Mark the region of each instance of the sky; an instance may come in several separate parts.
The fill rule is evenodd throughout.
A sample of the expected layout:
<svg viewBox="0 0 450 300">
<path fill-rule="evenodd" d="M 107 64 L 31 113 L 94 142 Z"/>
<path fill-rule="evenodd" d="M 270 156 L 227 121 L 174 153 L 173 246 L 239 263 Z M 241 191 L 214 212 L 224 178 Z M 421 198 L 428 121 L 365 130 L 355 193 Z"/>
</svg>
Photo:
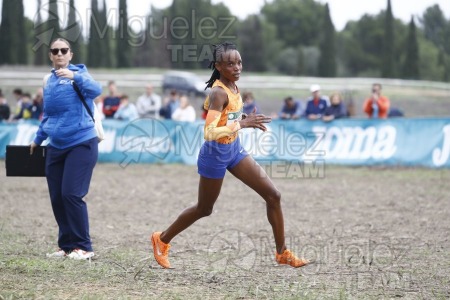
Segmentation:
<svg viewBox="0 0 450 300">
<path fill-rule="evenodd" d="M 349 20 L 358 20 L 363 14 L 377 14 L 382 10 L 386 8 L 387 0 L 315 0 L 322 3 L 328 3 L 330 8 L 331 17 L 335 27 L 339 31 L 343 29 Z M 410 21 L 412 15 L 421 16 L 426 8 L 438 3 L 447 19 L 450 19 L 450 0 L 391 0 L 391 3 L 394 16 L 402 20 L 406 23 Z M 270 2 L 273 0 L 212 0 L 213 4 L 223 2 L 228 6 L 232 14 L 242 19 L 248 15 L 258 13 L 265 2 Z M 169 6 L 173 0 L 128 0 L 128 16 L 137 16 L 136 21 L 139 17 L 149 14 L 151 4 L 158 8 L 164 8 Z M 89 15 L 88 10 L 91 0 L 76 0 L 76 6 L 80 14 L 84 25 Z M 34 21 L 37 9 L 37 0 L 25 0 L 25 15 Z M 118 0 L 106 0 L 107 8 L 118 8 Z M 59 0 L 60 3 L 68 3 L 68 0 Z M 43 3 L 47 3 L 47 0 L 42 0 Z M 139 25 L 134 24 L 135 28 Z M 60 11 L 63 5 L 60 5 Z"/>
</svg>

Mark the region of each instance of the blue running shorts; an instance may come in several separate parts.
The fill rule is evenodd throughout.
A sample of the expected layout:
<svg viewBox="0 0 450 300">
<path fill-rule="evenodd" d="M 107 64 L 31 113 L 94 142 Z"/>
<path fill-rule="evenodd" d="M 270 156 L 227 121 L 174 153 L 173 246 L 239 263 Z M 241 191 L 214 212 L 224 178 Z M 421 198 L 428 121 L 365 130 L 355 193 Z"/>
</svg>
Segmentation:
<svg viewBox="0 0 450 300">
<path fill-rule="evenodd" d="M 235 141 L 230 144 L 221 144 L 215 141 L 206 141 L 202 146 L 200 150 L 197 162 L 198 172 L 202 177 L 217 179 L 224 178 L 227 169 L 229 170 L 236 166 L 241 160 L 245 158 L 248 154 L 241 145 L 238 137 Z"/>
</svg>

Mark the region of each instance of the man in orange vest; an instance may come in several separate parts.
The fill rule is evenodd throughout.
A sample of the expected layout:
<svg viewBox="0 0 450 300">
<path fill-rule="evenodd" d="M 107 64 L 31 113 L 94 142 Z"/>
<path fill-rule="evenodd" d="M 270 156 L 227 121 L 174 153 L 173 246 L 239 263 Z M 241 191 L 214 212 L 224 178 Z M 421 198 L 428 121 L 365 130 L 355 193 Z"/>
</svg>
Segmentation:
<svg viewBox="0 0 450 300">
<path fill-rule="evenodd" d="M 380 83 L 376 83 L 372 85 L 372 96 L 365 100 L 363 107 L 364 112 L 368 115 L 369 118 L 375 118 L 386 119 L 388 115 L 390 107 L 390 100 L 386 97 L 381 95 L 381 91 L 382 87 Z"/>
</svg>

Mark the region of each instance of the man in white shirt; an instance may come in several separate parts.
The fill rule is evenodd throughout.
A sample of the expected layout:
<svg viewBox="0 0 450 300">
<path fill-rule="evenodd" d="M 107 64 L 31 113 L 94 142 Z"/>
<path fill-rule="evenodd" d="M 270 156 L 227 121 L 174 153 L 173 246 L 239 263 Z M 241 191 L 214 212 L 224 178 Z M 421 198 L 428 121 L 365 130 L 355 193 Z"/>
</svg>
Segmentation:
<svg viewBox="0 0 450 300">
<path fill-rule="evenodd" d="M 159 118 L 159 111 L 161 107 L 161 97 L 153 92 L 153 86 L 150 84 L 146 84 L 146 93 L 140 96 L 137 100 L 136 107 L 140 118 L 155 118 L 155 119 Z"/>
</svg>

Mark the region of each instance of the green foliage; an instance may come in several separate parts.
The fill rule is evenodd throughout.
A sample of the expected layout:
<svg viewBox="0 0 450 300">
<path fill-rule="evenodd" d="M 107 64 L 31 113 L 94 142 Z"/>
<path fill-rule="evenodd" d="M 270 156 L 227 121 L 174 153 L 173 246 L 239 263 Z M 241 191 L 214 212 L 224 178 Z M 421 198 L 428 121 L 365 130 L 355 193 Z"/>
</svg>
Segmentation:
<svg viewBox="0 0 450 300">
<path fill-rule="evenodd" d="M 323 5 L 313 0 L 276 0 L 265 4 L 261 11 L 270 23 L 276 24 L 278 37 L 282 40 L 287 47 L 296 47 L 300 45 L 309 46 L 318 44 L 322 22 L 324 21 Z"/>
<path fill-rule="evenodd" d="M 346 66 L 352 76 L 357 76 L 365 71 L 369 69 L 380 70 L 382 53 L 383 33 L 383 15 L 380 14 L 376 16 L 364 15 L 359 21 L 349 22 L 344 30 L 338 36 L 338 42 L 339 46 L 338 54 Z M 379 77 L 381 72 L 375 76 Z"/>
<path fill-rule="evenodd" d="M 419 49 L 416 34 L 416 28 L 413 16 L 410 23 L 408 35 L 405 46 L 406 57 L 403 64 L 403 71 L 402 69 L 403 78 L 410 79 L 420 79 L 419 63 L 420 59 L 419 54 Z"/>
<path fill-rule="evenodd" d="M 445 32 L 447 24 L 447 21 L 443 13 L 438 4 L 436 4 L 428 8 L 427 8 L 423 15 L 422 20 L 423 27 L 425 38 L 429 40 L 439 47 L 443 47 L 445 43 Z"/>
<path fill-rule="evenodd" d="M 388 0 L 384 23 L 384 34 L 382 42 L 383 56 L 382 62 L 381 73 L 382 77 L 387 78 L 395 78 L 396 74 L 395 58 L 394 31 L 394 18 L 392 12 L 391 6 L 391 2 L 392 1 Z"/>
<path fill-rule="evenodd" d="M 276 65 L 279 72 L 290 75 L 300 75 L 304 73 L 304 56 L 302 48 L 296 48 L 290 47 L 281 51 Z"/>
<path fill-rule="evenodd" d="M 135 56 L 135 65 L 147 67 L 169 68 L 171 67 L 170 54 L 167 47 L 168 43 L 168 36 L 165 24 L 165 10 L 159 9 L 151 5 L 150 13 L 147 17 L 146 24 L 146 29 L 142 33 L 139 45 L 139 47 L 135 48 L 140 54 Z"/>
<path fill-rule="evenodd" d="M 49 40 L 52 41 L 57 38 L 62 37 L 59 35 L 60 29 L 59 23 L 60 21 L 58 9 L 58 0 L 49 0 L 49 5 L 48 18 L 46 23 L 47 25 L 47 30 L 49 30 L 50 38 Z"/>
<path fill-rule="evenodd" d="M 76 11 L 74 3 L 74 0 L 70 0 L 69 4 L 68 27 L 65 29 L 63 37 L 67 39 L 71 44 L 72 51 L 74 54 L 73 61 L 81 63 L 84 61 L 83 52 L 82 54 L 83 37 L 82 37 L 80 24 L 76 21 Z"/>
<path fill-rule="evenodd" d="M 237 43 L 237 18 L 232 16 L 228 8 L 223 4 L 213 5 L 210 0 L 194 0 L 190 1 L 182 0 L 174 0 L 172 4 L 167 11 L 169 28 L 168 45 L 171 59 L 172 67 L 177 68 L 188 68 L 193 69 L 202 67 L 203 68 L 207 65 L 212 57 L 212 53 L 210 45 L 219 43 L 226 40 L 232 42 Z"/>
<path fill-rule="evenodd" d="M 44 21 L 39 9 L 33 22 L 24 17 L 23 0 L 3 1 L 0 29 L 0 64 L 24 64 L 45 65 L 49 63 L 47 48 L 49 41 L 61 34 L 71 43 L 75 63 L 87 63 L 89 67 L 150 67 L 188 69 L 205 68 L 212 56 L 210 45 L 228 40 L 237 44 L 243 58 L 245 70 L 260 72 L 280 72 L 285 74 L 329 77 L 340 76 L 363 76 L 413 78 L 448 81 L 450 76 L 450 22 L 438 5 L 429 6 L 419 18 L 419 26 L 412 28 L 392 15 L 391 2 L 387 0 L 387 9 L 373 15 L 364 15 L 358 20 L 349 22 L 341 32 L 335 32 L 328 6 L 315 0 L 280 0 L 266 1 L 260 13 L 240 20 L 233 16 L 224 3 L 214 4 L 209 0 L 174 0 L 170 6 L 164 9 L 150 7 L 145 26 L 140 33 L 128 28 L 126 0 L 120 0 L 118 28 L 112 28 L 111 20 L 103 0 L 103 9 L 99 11 L 99 0 L 91 0 L 90 35 L 83 37 L 80 33 L 80 25 L 76 19 L 76 0 L 69 0 L 68 27 L 62 28 L 57 8 L 58 0 L 49 1 L 49 17 Z M 44 1 L 37 0 L 37 7 L 41 7 Z M 68 16 L 60 16 L 65 20 Z"/>
<path fill-rule="evenodd" d="M 331 19 L 328 4 L 325 4 L 325 16 L 322 31 L 322 38 L 320 44 L 320 49 L 321 55 L 320 57 L 318 70 L 321 77 L 336 77 L 336 67 L 337 69 L 335 46 L 336 48 L 335 31 L 334 26 Z"/>
<path fill-rule="evenodd" d="M 20 64 L 24 65 L 27 64 L 27 58 L 28 58 L 26 46 L 28 42 L 27 37 L 27 32 L 25 29 L 25 22 L 23 2 L 22 0 L 12 1 L 5 0 L 7 1 L 3 1 L 2 16 L 2 21 L 0 27 L 0 64 Z"/>
<path fill-rule="evenodd" d="M 268 67 L 265 59 L 266 55 L 265 50 L 265 44 L 263 30 L 262 21 L 260 17 L 256 15 L 252 15 L 242 22 L 238 32 L 239 40 L 239 49 L 241 53 L 244 65 L 245 68 L 250 71 L 255 71 L 257 72 L 266 71 Z"/>
<path fill-rule="evenodd" d="M 10 15 L 11 7 L 11 2 L 7 0 L 3 0 L 2 9 L 2 19 L 0 27 L 0 64 L 12 63 L 11 58 L 11 51 L 9 46 L 11 42 L 12 35 L 11 20 Z"/>
<path fill-rule="evenodd" d="M 34 53 L 34 65 L 44 65 L 48 62 L 48 58 L 47 53 L 45 47 L 41 46 L 36 48 L 33 47 Z M 34 39 L 31 43 L 32 45 L 37 42 L 39 41 L 35 40 L 42 34 L 46 34 L 45 32 L 46 28 L 43 24 L 43 21 L 40 8 L 39 10 L 38 8 L 37 15 L 37 21 L 34 25 L 34 30 L 33 28 L 34 35 Z M 41 7 L 41 0 L 38 0 L 38 7 Z"/>
<path fill-rule="evenodd" d="M 27 40 L 28 35 L 25 29 L 25 25 L 26 27 L 25 21 L 23 1 L 19 0 L 20 1 L 14 1 L 16 8 L 14 23 L 16 23 L 18 35 L 15 40 L 17 41 L 16 47 L 13 52 L 17 53 L 17 57 L 16 61 L 18 64 L 25 65 L 27 64 L 28 56 L 27 50 L 26 46 L 28 41 Z"/>
<path fill-rule="evenodd" d="M 99 23 L 99 19 L 98 0 L 91 0 L 91 17 L 90 17 L 88 49 L 87 64 L 91 67 L 100 67 L 101 59 L 101 51 L 100 53 L 101 45 L 101 34 L 102 29 L 103 29 Z"/>
<path fill-rule="evenodd" d="M 131 67 L 131 48 L 129 43 L 130 39 L 128 25 L 128 20 L 127 5 L 126 0 L 119 0 L 119 22 L 116 35 L 117 47 L 116 56 L 117 54 L 117 68 L 126 68 Z"/>
</svg>

